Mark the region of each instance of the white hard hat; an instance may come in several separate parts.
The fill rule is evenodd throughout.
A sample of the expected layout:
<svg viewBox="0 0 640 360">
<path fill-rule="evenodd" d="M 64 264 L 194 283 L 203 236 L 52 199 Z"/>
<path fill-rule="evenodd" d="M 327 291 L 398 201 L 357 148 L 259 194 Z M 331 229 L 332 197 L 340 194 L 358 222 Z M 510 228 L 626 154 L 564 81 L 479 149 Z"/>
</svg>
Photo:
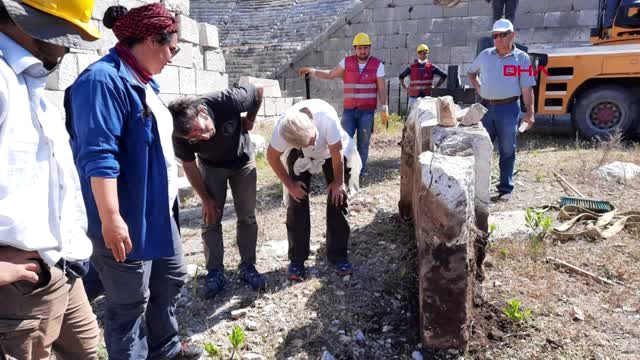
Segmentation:
<svg viewBox="0 0 640 360">
<path fill-rule="evenodd" d="M 494 24 L 492 30 L 492 32 L 501 32 L 512 31 L 513 33 L 514 29 L 513 24 L 507 19 L 498 19 Z"/>
</svg>

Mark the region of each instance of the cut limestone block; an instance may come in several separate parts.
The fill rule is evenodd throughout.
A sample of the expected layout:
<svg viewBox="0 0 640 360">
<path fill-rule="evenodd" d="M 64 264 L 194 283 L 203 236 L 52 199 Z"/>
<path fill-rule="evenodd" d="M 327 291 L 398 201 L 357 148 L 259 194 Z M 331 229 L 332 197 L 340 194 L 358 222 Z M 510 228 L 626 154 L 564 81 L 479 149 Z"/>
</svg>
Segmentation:
<svg viewBox="0 0 640 360">
<path fill-rule="evenodd" d="M 415 229 L 418 248 L 420 321 L 420 332 L 423 343 L 429 348 L 438 349 L 465 349 L 468 344 L 472 314 L 476 267 L 469 265 L 474 263 L 476 237 L 474 211 L 474 158 L 470 156 L 449 156 L 425 152 L 418 157 L 418 185 L 415 191 L 415 203 L 420 215 L 415 219 Z"/>
<path fill-rule="evenodd" d="M 178 15 L 177 17 L 180 23 L 179 40 L 192 43 L 197 44 L 199 43 L 200 37 L 199 29 L 197 21 L 193 19 L 183 15 Z"/>
<path fill-rule="evenodd" d="M 239 81 L 239 85 L 242 86 L 249 84 L 258 85 L 263 87 L 263 96 L 266 97 L 278 98 L 282 96 L 280 89 L 279 82 L 276 80 L 246 76 L 242 76 Z"/>
<path fill-rule="evenodd" d="M 444 96 L 438 98 L 437 102 L 437 106 L 438 124 L 441 126 L 452 127 L 457 126 L 457 123 L 455 115 L 459 111 L 459 107 L 455 104 L 451 96 Z"/>
<path fill-rule="evenodd" d="M 168 10 L 177 14 L 188 15 L 189 15 L 190 9 L 190 1 L 186 0 L 162 0 L 162 2 Z"/>
<path fill-rule="evenodd" d="M 476 103 L 463 110 L 457 114 L 458 120 L 460 123 L 460 125 L 467 126 L 475 125 L 481 121 L 482 117 L 486 114 L 487 110 L 484 106 L 478 103 Z"/>
<path fill-rule="evenodd" d="M 215 48 L 219 48 L 219 37 L 218 28 L 214 25 L 209 24 L 205 23 L 199 23 L 199 42 L 202 46 Z"/>
<path fill-rule="evenodd" d="M 440 127 L 434 127 L 431 138 L 433 145 L 439 153 L 452 156 L 473 156 L 475 160 L 474 170 L 475 176 L 475 202 L 475 210 L 476 224 L 479 229 L 484 232 L 488 232 L 488 222 L 490 198 L 490 186 L 491 166 L 493 146 L 489 136 L 481 123 L 474 126 L 450 128 Z"/>
<path fill-rule="evenodd" d="M 428 98 L 419 98 L 413 106 L 403 129 L 401 145 L 401 163 L 400 167 L 401 183 L 401 189 L 399 205 L 399 212 L 402 218 L 409 221 L 413 216 L 413 211 L 412 202 L 414 175 L 416 156 L 423 152 L 424 147 L 421 141 L 419 146 L 416 138 L 424 124 L 425 127 L 437 125 L 437 115 L 435 107 L 435 98 L 426 97 Z"/>
</svg>

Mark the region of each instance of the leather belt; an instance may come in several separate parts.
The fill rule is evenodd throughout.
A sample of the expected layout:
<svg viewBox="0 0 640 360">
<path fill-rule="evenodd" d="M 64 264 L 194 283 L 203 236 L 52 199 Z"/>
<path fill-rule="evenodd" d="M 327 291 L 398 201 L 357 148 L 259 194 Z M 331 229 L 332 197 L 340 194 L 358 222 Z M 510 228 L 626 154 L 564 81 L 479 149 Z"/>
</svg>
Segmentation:
<svg viewBox="0 0 640 360">
<path fill-rule="evenodd" d="M 519 100 L 519 96 L 513 96 L 515 97 L 511 97 L 503 99 L 488 100 L 489 104 L 492 105 L 498 105 L 510 103 L 515 101 Z"/>
</svg>

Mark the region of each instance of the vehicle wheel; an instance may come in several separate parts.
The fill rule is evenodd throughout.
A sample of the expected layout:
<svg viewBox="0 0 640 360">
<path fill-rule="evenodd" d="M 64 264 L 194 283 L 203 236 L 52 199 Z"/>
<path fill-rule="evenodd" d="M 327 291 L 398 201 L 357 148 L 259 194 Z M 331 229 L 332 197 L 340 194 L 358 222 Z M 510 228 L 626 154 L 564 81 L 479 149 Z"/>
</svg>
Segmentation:
<svg viewBox="0 0 640 360">
<path fill-rule="evenodd" d="M 573 122 L 580 135 L 584 138 L 605 138 L 613 133 L 619 129 L 623 134 L 627 134 L 638 115 L 637 109 L 634 103 L 634 97 L 632 93 L 621 87 L 617 86 L 601 86 L 589 90 L 583 94 L 578 100 L 573 110 Z"/>
</svg>

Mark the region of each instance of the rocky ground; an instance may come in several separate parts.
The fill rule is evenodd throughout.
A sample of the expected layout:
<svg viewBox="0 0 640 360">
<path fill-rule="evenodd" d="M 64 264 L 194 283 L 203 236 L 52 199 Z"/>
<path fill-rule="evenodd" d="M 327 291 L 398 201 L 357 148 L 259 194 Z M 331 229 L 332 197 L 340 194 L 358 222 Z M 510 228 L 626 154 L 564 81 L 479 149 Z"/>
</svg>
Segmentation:
<svg viewBox="0 0 640 360">
<path fill-rule="evenodd" d="M 184 290 L 177 310 L 185 338 L 197 344 L 213 344 L 228 359 L 233 350 L 228 338 L 235 324 L 245 331 L 245 344 L 239 353 L 246 359 L 401 359 L 422 358 L 417 322 L 416 248 L 411 226 L 398 217 L 400 136 L 397 126 L 389 131 L 375 134 L 370 155 L 369 172 L 361 182 L 362 190 L 350 199 L 350 221 L 352 232 L 349 250 L 355 269 L 353 276 L 344 279 L 336 276 L 325 258 L 325 182 L 319 178 L 312 183 L 311 208 L 312 215 L 311 258 L 307 263 L 309 278 L 300 284 L 287 281 L 287 241 L 281 187 L 263 159 L 258 159 L 258 269 L 268 277 L 269 285 L 266 292 L 257 294 L 240 282 L 236 268 L 239 260 L 235 239 L 235 217 L 230 196 L 227 202 L 223 219 L 226 272 L 229 282 L 225 292 L 213 300 L 203 300 L 198 292 L 204 281 L 204 259 L 199 232 L 200 216 L 199 200 L 192 197 L 185 202 L 182 211 L 184 247 L 191 277 Z M 469 358 L 488 359 L 631 359 L 640 357 L 640 251 L 637 234 L 626 230 L 613 239 L 590 241 L 582 239 L 559 242 L 548 239 L 534 249 L 527 239 L 502 239 L 491 244 L 486 266 L 483 304 L 476 309 Z M 527 136 L 522 139 L 518 160 L 517 190 L 511 202 L 492 205 L 492 212 L 501 212 L 556 202 L 564 190 L 549 172 L 555 168 L 589 196 L 605 198 L 623 209 L 637 208 L 640 198 L 640 179 L 622 185 L 592 176 L 590 170 L 600 162 L 604 149 L 569 139 L 556 140 L 548 137 Z M 560 258 L 625 285 L 608 286 L 597 284 L 585 278 L 560 271 L 544 261 L 546 255 Z M 501 311 L 506 300 L 517 297 L 532 313 L 529 320 L 517 326 L 507 320 Z M 606 154 L 610 160 L 624 160 L 640 164 L 640 147 L 616 148 Z M 94 303 L 100 315 L 101 298 Z"/>
</svg>

